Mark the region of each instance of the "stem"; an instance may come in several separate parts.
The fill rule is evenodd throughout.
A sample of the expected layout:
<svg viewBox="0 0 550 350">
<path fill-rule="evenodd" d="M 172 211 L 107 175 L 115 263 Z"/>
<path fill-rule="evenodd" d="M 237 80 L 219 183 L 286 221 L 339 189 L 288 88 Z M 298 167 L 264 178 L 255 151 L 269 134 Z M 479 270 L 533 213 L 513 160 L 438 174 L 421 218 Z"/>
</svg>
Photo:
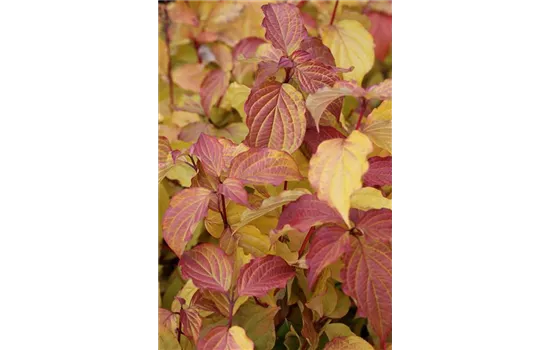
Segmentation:
<svg viewBox="0 0 550 350">
<path fill-rule="evenodd" d="M 232 324 L 233 315 L 234 301 L 231 295 L 231 292 L 228 291 L 227 295 L 229 302 L 229 319 L 228 328 L 231 328 Z"/>
<path fill-rule="evenodd" d="M 291 68 L 286 67 L 285 70 L 285 75 L 286 73 L 284 83 L 288 83 L 290 80 L 291 76 L 290 74 Z"/>
<path fill-rule="evenodd" d="M 361 104 L 361 108 L 360 115 L 357 122 L 355 129 L 355 130 L 359 130 L 360 125 L 364 115 L 367 108 L 367 105 L 366 100 L 362 99 Z"/>
<path fill-rule="evenodd" d="M 183 333 L 181 329 L 182 321 L 183 311 L 183 307 L 180 305 L 179 319 L 178 323 L 177 332 L 177 338 L 179 344 L 180 342 L 182 332 Z"/>
<path fill-rule="evenodd" d="M 284 188 L 282 189 L 287 190 L 288 185 L 288 181 L 285 181 L 284 184 Z"/>
<path fill-rule="evenodd" d="M 224 225 L 224 228 L 226 228 L 230 227 L 229 223 L 228 223 L 226 210 L 225 201 L 225 197 L 222 193 L 221 195 L 222 208 L 222 212 L 221 212 Z"/>
<path fill-rule="evenodd" d="M 300 257 L 302 255 L 309 240 L 314 231 L 315 227 L 313 225 L 308 232 L 299 250 L 298 255 Z"/>
<path fill-rule="evenodd" d="M 166 44 L 167 58 L 168 62 L 167 63 L 167 75 L 169 87 L 170 106 L 170 110 L 172 113 L 175 105 L 174 100 L 174 91 L 172 75 L 172 67 L 170 47 L 170 36 L 169 32 L 170 26 L 170 22 L 167 10 L 167 6 L 165 4 L 163 7 L 163 30 Z"/>
<path fill-rule="evenodd" d="M 196 164 L 192 156 L 189 155 L 189 157 L 195 170 L 197 171 L 197 169 L 198 169 Z"/>
<path fill-rule="evenodd" d="M 200 55 L 199 54 L 199 49 L 200 45 L 196 39 L 193 39 L 193 44 L 195 49 L 197 53 L 198 63 L 202 63 L 202 59 Z"/>
<path fill-rule="evenodd" d="M 332 25 L 334 21 L 336 13 L 337 8 L 338 6 L 339 0 L 337 0 L 335 3 L 335 4 L 332 14 L 330 22 L 330 25 Z"/>
</svg>

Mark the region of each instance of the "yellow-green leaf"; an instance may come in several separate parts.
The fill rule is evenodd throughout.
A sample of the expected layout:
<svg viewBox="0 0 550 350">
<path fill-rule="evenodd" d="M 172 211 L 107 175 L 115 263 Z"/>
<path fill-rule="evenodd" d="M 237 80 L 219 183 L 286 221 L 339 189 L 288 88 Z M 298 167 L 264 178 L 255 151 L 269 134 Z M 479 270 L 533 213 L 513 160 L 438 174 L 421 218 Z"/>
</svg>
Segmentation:
<svg viewBox="0 0 550 350">
<path fill-rule="evenodd" d="M 244 111 L 244 104 L 247 99 L 249 95 L 251 90 L 248 86 L 234 82 L 229 85 L 229 86 L 221 102 L 220 106 L 225 109 L 233 108 L 238 111 L 238 112 L 242 118 L 243 122 L 246 122 L 246 115 Z"/>
<path fill-rule="evenodd" d="M 378 209 L 386 208 L 388 209 L 392 209 L 392 200 L 387 198 L 382 195 L 381 191 L 375 188 L 371 187 L 364 187 L 354 192 L 351 197 L 351 207 L 356 208 L 361 210 Z"/>
<path fill-rule="evenodd" d="M 326 140 L 320 144 L 315 155 L 310 159 L 309 179 L 312 185 L 317 191 L 318 198 L 328 203 L 338 211 L 349 227 L 350 225 L 349 218 L 350 200 L 351 194 L 362 187 L 362 176 L 368 169 L 367 155 L 372 151 L 372 144 L 367 136 L 358 131 L 354 131 L 345 139 L 338 138 Z"/>
<path fill-rule="evenodd" d="M 367 342 L 363 339 L 357 336 L 350 336 L 346 337 L 337 337 L 333 339 L 328 343 L 326 345 L 324 349 L 327 350 L 374 350 L 374 347 Z"/>
<path fill-rule="evenodd" d="M 320 32 L 322 41 L 331 51 L 334 56 L 337 66 L 344 68 L 354 67 L 353 71 L 343 73 L 344 79 L 349 80 L 354 80 L 361 84 L 364 76 L 372 68 L 375 59 L 374 52 L 374 43 L 371 35 L 362 24 L 355 20 L 341 20 L 335 24 L 321 28 Z"/>
</svg>

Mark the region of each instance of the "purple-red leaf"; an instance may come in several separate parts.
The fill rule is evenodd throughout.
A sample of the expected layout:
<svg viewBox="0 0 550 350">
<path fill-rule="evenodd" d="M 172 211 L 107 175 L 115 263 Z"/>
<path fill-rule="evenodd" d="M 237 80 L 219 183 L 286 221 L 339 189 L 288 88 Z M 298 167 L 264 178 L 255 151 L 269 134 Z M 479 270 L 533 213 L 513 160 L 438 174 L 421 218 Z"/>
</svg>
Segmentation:
<svg viewBox="0 0 550 350">
<path fill-rule="evenodd" d="M 336 129 L 332 127 L 326 126 L 320 126 L 318 131 L 314 129 L 307 129 L 304 139 L 304 144 L 308 152 L 312 155 L 316 153 L 318 147 L 323 141 L 335 138 L 346 138 L 346 136 Z"/>
<path fill-rule="evenodd" d="M 302 232 L 308 231 L 311 226 L 327 223 L 345 224 L 340 215 L 335 209 L 331 207 L 325 202 L 318 199 L 313 195 L 306 194 L 302 196 L 296 201 L 286 205 L 279 219 L 277 229 L 281 230 L 286 224 Z"/>
<path fill-rule="evenodd" d="M 207 215 L 208 205 L 210 198 L 213 193 L 208 189 L 199 187 L 184 189 L 176 194 L 171 200 L 169 206 L 164 215 L 162 224 L 163 232 L 163 236 L 168 245 L 178 257 L 182 254 L 188 241 L 191 239 L 193 232 L 199 222 Z"/>
<path fill-rule="evenodd" d="M 292 85 L 275 81 L 266 81 L 266 82 L 252 89 L 248 98 L 244 106 L 244 110 L 247 116 L 246 123 L 249 129 L 249 134 L 244 142 L 251 147 L 268 148 L 285 151 L 292 153 L 299 148 L 303 140 L 306 128 L 305 105 L 302 95 Z"/>
<path fill-rule="evenodd" d="M 352 236 L 350 244 L 352 249 L 344 255 L 344 267 L 341 272 L 344 293 L 353 298 L 358 308 L 357 316 L 366 318 L 383 343 L 391 331 L 392 323 L 392 258 L 391 249 L 387 244 L 377 241 L 368 241 L 362 236 Z"/>
<path fill-rule="evenodd" d="M 262 297 L 269 291 L 275 288 L 282 288 L 286 285 L 287 281 L 295 275 L 294 269 L 281 257 L 272 255 L 256 258 L 242 267 L 237 282 L 237 293 L 241 296 L 245 295 L 249 296 Z"/>
<path fill-rule="evenodd" d="M 209 243 L 204 243 L 196 246 L 192 249 L 184 253 L 181 258 L 179 264 L 181 268 L 182 275 L 184 279 L 192 279 L 195 286 L 212 291 L 223 292 L 228 291 L 231 285 L 231 281 L 233 270 L 233 265 L 229 257 L 218 247 Z"/>
<path fill-rule="evenodd" d="M 365 212 L 361 213 L 355 223 L 357 228 L 363 232 L 367 240 L 376 240 L 386 242 L 390 242 L 392 238 L 392 210 L 383 208 L 385 209 L 372 209 Z"/>
<path fill-rule="evenodd" d="M 392 16 L 388 15 L 378 12 L 368 12 L 367 15 L 371 23 L 371 26 L 369 30 L 373 37 L 375 45 L 375 55 L 377 59 L 381 61 L 384 60 L 388 53 L 392 42 Z"/>
<path fill-rule="evenodd" d="M 315 232 L 308 253 L 307 252 L 306 260 L 309 270 L 307 277 L 309 288 L 313 290 L 313 287 L 318 277 L 321 273 L 323 269 L 340 258 L 343 254 L 349 250 L 350 242 L 348 230 L 345 229 L 339 226 L 334 226 L 330 225 L 321 227 Z"/>
<path fill-rule="evenodd" d="M 331 87 L 339 79 L 338 76 L 331 67 L 324 64 L 316 60 L 314 60 L 304 55 L 295 60 L 296 65 L 294 68 L 294 75 L 303 91 L 309 94 L 313 93 L 319 89 L 325 87 Z"/>
<path fill-rule="evenodd" d="M 376 156 L 368 159 L 369 165 L 368 171 L 364 174 L 363 179 L 363 186 L 366 187 L 383 186 L 392 184 L 392 157 L 380 157 Z"/>
<path fill-rule="evenodd" d="M 206 115 L 208 116 L 213 105 L 217 103 L 223 96 L 228 87 L 230 78 L 230 73 L 226 72 L 221 69 L 216 69 L 209 72 L 202 82 L 200 88 L 200 92 L 201 104 Z"/>
<path fill-rule="evenodd" d="M 311 54 L 311 57 L 315 57 L 315 59 L 329 66 L 334 67 L 335 65 L 335 60 L 329 48 L 322 43 L 321 39 L 314 37 L 308 37 L 300 43 L 300 50 L 303 50 Z"/>
<path fill-rule="evenodd" d="M 230 199 L 237 203 L 249 207 L 248 198 L 248 194 L 244 187 L 243 183 L 239 179 L 231 178 L 227 178 L 223 183 L 218 185 L 218 192 L 224 195 Z"/>
<path fill-rule="evenodd" d="M 189 308 L 184 308 L 179 312 L 183 334 L 189 338 L 193 339 L 193 341 L 195 344 L 198 340 L 200 331 L 202 324 L 202 320 L 199 313 L 199 309 L 195 307 L 191 307 Z"/>
<path fill-rule="evenodd" d="M 246 59 L 250 58 L 254 56 L 259 45 L 260 45 L 266 42 L 258 37 L 247 37 L 242 39 L 237 43 L 233 49 L 232 56 L 233 60 L 236 61 L 240 59 L 241 57 Z"/>
<path fill-rule="evenodd" d="M 271 42 L 274 47 L 279 49 L 288 55 L 295 51 L 300 45 L 301 41 L 308 36 L 301 17 L 299 9 L 294 5 L 286 3 L 280 3 L 276 4 L 269 4 L 261 6 L 265 16 L 262 22 L 262 26 L 266 29 L 266 33 L 265 37 Z"/>
<path fill-rule="evenodd" d="M 256 148 L 252 148 L 247 151 L 239 154 L 232 161 L 228 176 L 237 179 L 241 180 L 244 184 L 261 185 L 268 183 L 276 186 L 280 184 L 284 181 L 297 181 L 302 179 L 299 171 L 298 166 L 292 157 L 288 153 L 264 148 L 260 149 Z"/>
<path fill-rule="evenodd" d="M 205 171 L 214 176 L 220 176 L 223 169 L 223 154 L 224 148 L 217 138 L 203 133 L 201 133 L 196 143 L 191 146 L 189 153 L 198 157 L 202 164 Z"/>
<path fill-rule="evenodd" d="M 219 326 L 210 330 L 204 337 L 200 339 L 197 345 L 197 350 L 254 350 L 254 345 L 252 340 L 247 337 L 243 328 L 236 326 L 229 328 L 226 326 Z"/>
</svg>

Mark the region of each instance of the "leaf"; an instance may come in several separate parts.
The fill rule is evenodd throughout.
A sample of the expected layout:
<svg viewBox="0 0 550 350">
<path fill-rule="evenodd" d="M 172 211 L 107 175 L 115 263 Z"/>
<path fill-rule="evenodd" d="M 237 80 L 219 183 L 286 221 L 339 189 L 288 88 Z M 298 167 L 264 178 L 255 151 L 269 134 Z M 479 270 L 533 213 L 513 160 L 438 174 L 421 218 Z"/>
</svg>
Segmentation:
<svg viewBox="0 0 550 350">
<path fill-rule="evenodd" d="M 300 85 L 301 89 L 306 93 L 311 94 L 324 87 L 331 87 L 338 80 L 338 76 L 331 67 L 324 64 L 314 59 L 309 58 L 297 62 L 296 66 L 294 68 L 294 76 Z"/>
<path fill-rule="evenodd" d="M 224 96 L 220 105 L 223 108 L 233 108 L 238 111 L 243 121 L 246 121 L 246 115 L 244 111 L 244 105 L 249 95 L 251 90 L 248 86 L 240 84 L 236 82 L 232 82 L 229 86 Z"/>
<path fill-rule="evenodd" d="M 349 326 L 346 325 L 342 323 L 332 323 L 325 326 L 324 331 L 328 338 L 331 340 L 337 337 L 342 337 L 355 336 L 355 334 L 350 330 Z"/>
<path fill-rule="evenodd" d="M 369 30 L 373 37 L 375 45 L 375 55 L 378 60 L 383 61 L 387 55 L 391 46 L 392 40 L 392 18 L 391 14 L 387 15 L 379 12 L 368 12 L 367 15 L 371 23 Z"/>
<path fill-rule="evenodd" d="M 179 344 L 178 343 L 176 336 L 171 332 L 167 330 L 163 330 L 159 329 L 158 338 L 158 349 L 161 350 L 181 350 L 181 348 Z"/>
<path fill-rule="evenodd" d="M 207 290 L 200 291 L 203 293 L 205 299 L 210 301 L 213 303 L 215 312 L 219 313 L 225 317 L 229 317 L 230 302 L 228 298 L 227 293 L 216 292 Z M 237 312 L 241 305 L 245 303 L 248 298 L 247 296 L 237 298 L 234 304 L 233 311 L 233 315 Z"/>
<path fill-rule="evenodd" d="M 212 329 L 204 338 L 200 339 L 197 345 L 198 350 L 254 350 L 254 344 L 250 338 L 248 338 L 244 330 L 238 326 L 233 326 L 229 329 L 225 326 L 220 326 Z"/>
<path fill-rule="evenodd" d="M 189 150 L 190 154 L 198 157 L 205 171 L 211 175 L 219 177 L 221 175 L 223 168 L 223 152 L 224 148 L 217 138 L 201 133 L 196 143 L 194 143 Z"/>
<path fill-rule="evenodd" d="M 201 317 L 199 313 L 199 309 L 195 307 L 190 307 L 188 308 L 183 308 L 179 314 L 180 316 L 180 320 L 182 328 L 184 335 L 193 340 L 194 343 L 197 343 L 200 331 L 202 325 L 202 321 Z"/>
<path fill-rule="evenodd" d="M 184 2 L 173 2 L 168 5 L 168 15 L 170 16 L 170 20 L 176 23 L 180 23 L 195 27 L 199 25 L 199 20 L 197 16 L 197 13 Z"/>
<path fill-rule="evenodd" d="M 243 248 L 245 253 L 250 254 L 256 257 L 266 256 L 265 255 L 271 252 L 271 242 L 268 236 L 260 232 L 258 228 L 252 225 L 246 225 L 239 228 L 233 235 L 239 246 Z"/>
<path fill-rule="evenodd" d="M 392 96 L 392 79 L 387 79 L 382 82 L 367 89 L 365 97 L 368 99 L 391 100 Z"/>
<path fill-rule="evenodd" d="M 337 337 L 333 339 L 328 343 L 326 345 L 324 349 L 327 350 L 376 350 L 370 344 L 363 339 L 357 336 L 353 335 L 354 336 L 342 337 Z"/>
<path fill-rule="evenodd" d="M 201 89 L 201 83 L 205 78 L 208 72 L 205 67 L 202 63 L 192 63 L 188 64 L 184 64 L 177 67 L 172 71 L 173 80 L 177 85 L 183 89 L 198 93 Z"/>
<path fill-rule="evenodd" d="M 249 206 L 248 199 L 248 194 L 244 187 L 243 183 L 240 180 L 232 178 L 226 178 L 223 183 L 218 185 L 218 192 L 226 196 L 230 199 L 237 203 L 245 206 Z"/>
<path fill-rule="evenodd" d="M 333 139 L 322 142 L 319 146 L 315 155 L 311 158 L 310 163 L 309 179 L 312 185 L 317 191 L 317 195 L 319 199 L 326 201 L 339 212 L 349 228 L 349 219 L 350 197 L 353 192 L 362 186 L 361 180 L 363 175 L 368 169 L 367 155 L 372 151 L 372 145 L 367 136 L 355 130 L 345 139 Z"/>
<path fill-rule="evenodd" d="M 192 249 L 184 253 L 181 258 L 179 264 L 181 268 L 183 278 L 188 279 L 192 279 L 194 283 L 197 287 L 213 291 L 224 292 L 228 291 L 231 285 L 231 276 L 233 272 L 233 268 L 230 258 L 218 247 L 209 243 L 204 243 L 196 246 Z"/>
<path fill-rule="evenodd" d="M 302 40 L 308 36 L 299 10 L 295 5 L 285 3 L 269 4 L 261 6 L 264 13 L 264 18 L 261 25 L 266 29 L 265 37 L 272 43 L 274 47 L 279 49 L 288 55 L 295 51 L 299 46 Z"/>
<path fill-rule="evenodd" d="M 392 200 L 384 197 L 380 190 L 372 187 L 365 187 L 353 192 L 350 200 L 352 208 L 356 208 L 361 210 L 378 209 L 384 208 L 391 209 Z"/>
<path fill-rule="evenodd" d="M 360 236 L 351 238 L 351 250 L 344 255 L 344 267 L 341 272 L 343 283 L 343 291 L 348 295 L 353 298 L 358 308 L 357 316 L 366 318 L 382 341 L 386 339 L 391 330 L 392 312 L 391 302 L 392 296 L 391 288 L 392 284 L 392 274 L 391 249 L 385 244 L 381 242 L 367 242 L 363 236 Z"/>
<path fill-rule="evenodd" d="M 250 296 L 260 297 L 266 294 L 270 290 L 276 288 L 282 288 L 286 286 L 287 281 L 295 275 L 294 269 L 286 263 L 286 261 L 280 257 L 272 255 L 266 255 L 268 256 L 253 259 L 247 264 L 242 267 L 237 282 L 237 293 L 241 296 L 245 295 Z"/>
<path fill-rule="evenodd" d="M 199 222 L 207 215 L 208 205 L 212 192 L 207 189 L 198 187 L 192 188 L 184 189 L 176 194 L 171 200 L 168 208 L 165 213 L 162 224 L 163 230 L 163 236 L 168 245 L 177 256 L 180 256 L 183 252 L 187 243 L 191 238 L 194 230 Z"/>
<path fill-rule="evenodd" d="M 345 139 L 347 137 L 336 129 L 332 127 L 328 126 L 320 126 L 318 130 L 312 129 L 307 129 L 304 139 L 304 145 L 311 156 L 316 153 L 318 148 L 319 144 L 326 140 L 330 139 L 339 138 Z"/>
<path fill-rule="evenodd" d="M 315 93 L 309 95 L 306 99 L 306 106 L 312 117 L 318 130 L 319 130 L 319 123 L 324 112 L 331 106 L 332 106 L 340 100 L 345 96 L 353 96 L 353 91 L 349 87 L 345 86 L 343 87 L 339 86 L 331 87 L 327 86 L 317 90 Z"/>
<path fill-rule="evenodd" d="M 317 60 L 324 64 L 332 67 L 336 66 L 335 60 L 329 48 L 323 44 L 319 38 L 313 37 L 308 37 L 300 43 L 300 50 L 306 51 L 313 57 Z"/>
<path fill-rule="evenodd" d="M 245 141 L 250 147 L 265 147 L 273 149 L 285 151 L 292 153 L 300 146 L 304 138 L 306 126 L 305 105 L 302 95 L 292 85 L 271 80 L 253 88 L 244 106 L 244 110 L 247 116 L 246 123 L 249 129 L 249 133 Z"/>
<path fill-rule="evenodd" d="M 250 58 L 254 56 L 258 47 L 266 42 L 262 38 L 256 37 L 247 37 L 242 39 L 237 43 L 233 49 L 232 54 L 233 60 L 236 61 L 240 60 L 242 58 L 246 59 Z"/>
<path fill-rule="evenodd" d="M 309 267 L 309 270 L 307 278 L 309 288 L 312 289 L 318 277 L 325 267 L 338 260 L 345 252 L 349 250 L 349 234 L 347 230 L 339 226 L 334 226 L 324 226 L 320 228 L 315 232 L 310 244 L 310 248 L 306 256 L 306 261 Z"/>
<path fill-rule="evenodd" d="M 298 181 L 302 179 L 295 161 L 289 154 L 284 152 L 270 149 L 264 149 L 252 148 L 247 151 L 238 154 L 232 161 L 228 176 L 242 181 L 243 183 L 253 185 L 262 185 L 267 183 L 276 186 L 285 181 Z"/>
<path fill-rule="evenodd" d="M 373 143 L 382 148 L 392 153 L 392 121 L 390 120 L 388 121 L 374 121 L 370 123 L 367 127 L 363 129 L 365 133 Z"/>
<path fill-rule="evenodd" d="M 363 179 L 363 185 L 367 187 L 379 186 L 392 185 L 392 157 L 380 157 L 376 156 L 368 159 L 369 165 L 368 171 L 364 174 Z"/>
<path fill-rule="evenodd" d="M 377 210 L 368 210 L 361 215 L 356 222 L 356 227 L 363 232 L 367 240 L 377 240 L 385 242 L 390 242 L 392 238 L 392 211 L 388 209 L 379 209 Z"/>
<path fill-rule="evenodd" d="M 333 208 L 326 203 L 316 198 L 315 195 L 305 194 L 292 203 L 288 204 L 284 209 L 279 219 L 277 227 L 278 230 L 282 230 L 286 224 L 302 232 L 308 231 L 310 227 L 326 223 L 331 223 L 344 224 L 341 215 Z"/>
<path fill-rule="evenodd" d="M 331 51 L 338 67 L 354 67 L 353 71 L 343 73 L 344 79 L 349 80 L 354 80 L 360 85 L 366 73 L 370 71 L 374 63 L 374 46 L 373 39 L 370 33 L 366 30 L 362 24 L 355 20 L 341 20 L 335 24 L 320 28 L 320 33 L 322 41 Z"/>
<path fill-rule="evenodd" d="M 243 305 L 236 314 L 233 319 L 233 323 L 243 328 L 248 336 L 254 343 L 256 349 L 273 349 L 276 340 L 275 331 L 274 318 L 280 307 L 263 307 L 252 302 L 248 302 Z"/>
<path fill-rule="evenodd" d="M 248 224 L 254 220 L 259 218 L 272 211 L 283 206 L 284 205 L 295 201 L 304 195 L 309 194 L 309 191 L 302 189 L 298 189 L 294 190 L 289 190 L 281 192 L 280 194 L 276 196 L 270 197 L 264 200 L 259 208 L 255 209 L 246 209 L 241 216 L 240 222 L 232 229 L 236 230 L 243 226 Z"/>
<path fill-rule="evenodd" d="M 225 92 L 228 87 L 230 78 L 230 73 L 225 71 L 221 69 L 216 69 L 209 72 L 203 80 L 200 87 L 200 92 L 201 104 L 206 115 L 208 116 L 213 105 L 217 103 L 223 96 Z"/>
</svg>

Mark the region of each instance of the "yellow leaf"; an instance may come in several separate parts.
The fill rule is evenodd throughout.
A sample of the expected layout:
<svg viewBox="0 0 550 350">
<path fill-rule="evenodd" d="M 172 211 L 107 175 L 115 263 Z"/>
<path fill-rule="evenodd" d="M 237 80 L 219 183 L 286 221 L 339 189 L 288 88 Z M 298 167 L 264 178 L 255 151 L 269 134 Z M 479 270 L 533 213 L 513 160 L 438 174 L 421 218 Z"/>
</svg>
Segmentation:
<svg viewBox="0 0 550 350">
<path fill-rule="evenodd" d="M 350 198 L 352 193 L 362 187 L 362 176 L 368 169 L 367 155 L 372 151 L 372 145 L 368 137 L 360 132 L 355 130 L 345 139 L 330 139 L 325 141 L 320 144 L 315 155 L 310 159 L 310 168 L 308 176 L 312 185 L 317 191 L 318 198 L 327 202 L 339 212 L 349 228 L 350 224 L 349 220 Z"/>
<path fill-rule="evenodd" d="M 327 350 L 374 350 L 374 347 L 367 342 L 363 339 L 357 336 L 353 335 L 354 336 L 342 337 L 337 337 L 333 339 L 328 343 L 326 345 L 324 349 Z"/>
<path fill-rule="evenodd" d="M 186 305 L 190 305 L 191 300 L 193 296 L 199 289 L 199 288 L 194 285 L 191 279 L 189 279 L 184 286 L 177 294 L 176 296 L 184 299 L 186 304 Z M 175 297 L 171 307 L 172 312 L 179 312 L 180 308 L 180 303 Z"/>
<path fill-rule="evenodd" d="M 254 350 L 254 344 L 250 338 L 248 338 L 244 329 L 238 326 L 232 326 L 229 330 L 229 334 L 232 338 L 234 342 L 238 345 L 238 349 L 243 350 Z"/>
<path fill-rule="evenodd" d="M 387 198 L 382 195 L 381 191 L 375 188 L 371 187 L 364 187 L 354 192 L 351 197 L 351 207 L 356 208 L 361 210 L 378 209 L 386 208 L 388 209 L 392 209 L 392 200 Z"/>
<path fill-rule="evenodd" d="M 184 187 L 190 187 L 191 183 L 191 179 L 197 174 L 194 169 L 187 165 L 182 165 L 176 164 L 167 172 L 166 177 L 172 180 L 177 180 Z"/>
<path fill-rule="evenodd" d="M 349 80 L 355 80 L 360 85 L 365 74 L 370 71 L 375 61 L 373 39 L 371 35 L 362 24 L 355 20 L 350 20 L 346 19 L 338 22 L 336 24 L 321 28 L 320 32 L 323 43 L 330 49 L 334 56 L 337 66 L 344 68 L 354 67 L 353 71 L 343 73 L 344 79 Z"/>
<path fill-rule="evenodd" d="M 324 327 L 324 331 L 329 339 L 330 340 L 331 340 L 336 337 L 342 337 L 355 336 L 355 335 L 347 325 L 340 323 L 333 323 Z"/>
<path fill-rule="evenodd" d="M 233 108 L 238 111 L 238 112 L 242 118 L 243 122 L 246 122 L 246 115 L 244 111 L 244 104 L 247 99 L 249 95 L 251 90 L 248 86 L 233 82 L 229 86 L 221 103 L 220 106 L 225 109 Z"/>
<path fill-rule="evenodd" d="M 164 329 L 164 330 L 159 329 L 158 338 L 158 349 L 161 350 L 181 350 L 180 344 L 179 346 L 176 336 L 173 333 L 168 330 Z"/>
<path fill-rule="evenodd" d="M 269 237 L 265 234 L 261 233 L 259 229 L 252 225 L 245 225 L 237 230 L 234 235 L 234 236 L 237 241 L 239 246 L 243 248 L 245 253 L 250 254 L 256 257 L 261 257 L 273 251 L 270 249 L 271 243 Z"/>
<path fill-rule="evenodd" d="M 256 349 L 272 349 L 275 344 L 276 337 L 275 333 L 274 318 L 279 308 L 278 306 L 265 308 L 252 302 L 248 302 L 242 306 L 233 319 L 234 324 L 242 327 L 245 331 L 247 335 L 254 343 Z"/>
<path fill-rule="evenodd" d="M 386 120 L 384 121 L 391 120 L 392 120 L 392 101 L 390 100 L 385 100 L 376 108 L 370 113 L 367 119 L 367 122 L 371 121 L 380 120 L 378 121 Z"/>
<path fill-rule="evenodd" d="M 361 130 L 370 138 L 372 142 L 383 149 L 392 153 L 392 104 L 391 100 L 386 100 L 381 103 L 380 106 L 373 110 L 368 117 L 366 121 L 366 126 L 363 126 Z"/>
<path fill-rule="evenodd" d="M 336 304 L 334 308 L 331 312 L 326 314 L 326 316 L 330 318 L 337 319 L 344 317 L 348 312 L 351 305 L 351 303 L 350 298 L 341 291 L 342 290 L 337 289 L 336 292 L 337 296 L 337 300 Z"/>
<path fill-rule="evenodd" d="M 167 74 L 168 68 L 168 59 L 167 48 L 165 40 L 159 37 L 158 40 L 158 64 L 159 74 L 166 76 Z"/>
<path fill-rule="evenodd" d="M 310 194 L 310 192 L 304 189 L 298 189 L 294 190 L 290 190 L 281 192 L 280 194 L 276 196 L 270 197 L 264 200 L 259 208 L 255 209 L 247 209 L 242 213 L 240 222 L 234 227 L 232 226 L 233 230 L 236 231 L 242 227 L 263 216 L 269 213 L 274 210 L 279 208 L 286 204 L 296 200 L 300 197 L 305 194 Z"/>
</svg>

